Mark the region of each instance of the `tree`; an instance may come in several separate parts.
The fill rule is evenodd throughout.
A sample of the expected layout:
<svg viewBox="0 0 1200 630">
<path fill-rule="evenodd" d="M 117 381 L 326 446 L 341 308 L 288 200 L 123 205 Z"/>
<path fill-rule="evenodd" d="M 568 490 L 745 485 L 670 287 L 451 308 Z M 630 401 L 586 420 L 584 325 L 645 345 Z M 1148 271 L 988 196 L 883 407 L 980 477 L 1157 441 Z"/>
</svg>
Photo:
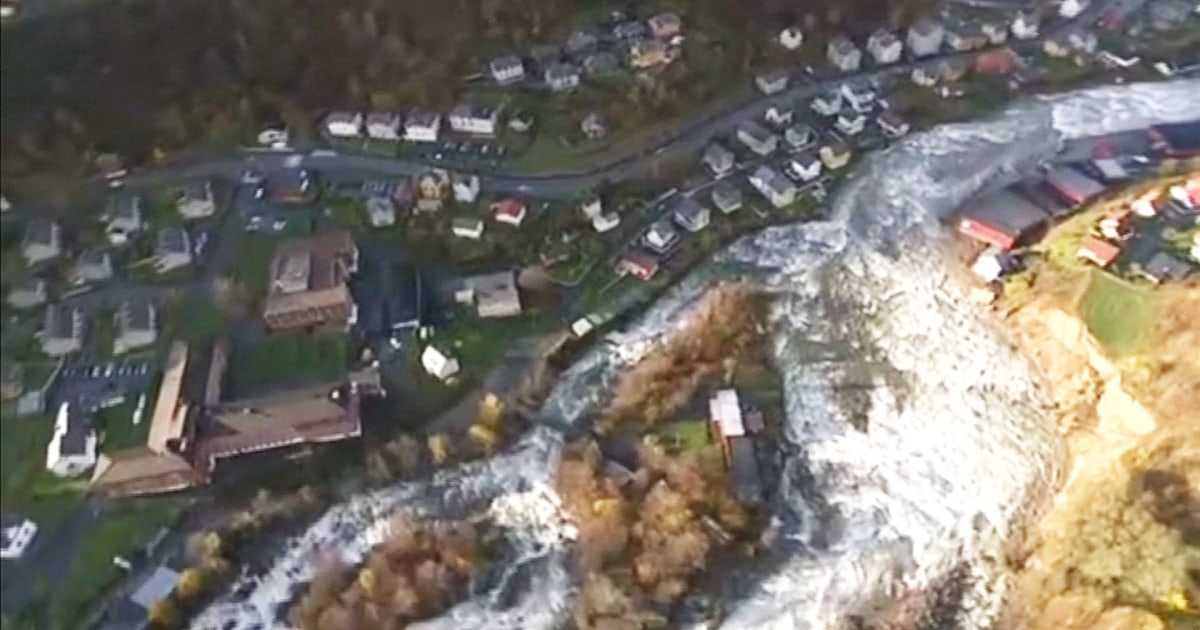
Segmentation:
<svg viewBox="0 0 1200 630">
<path fill-rule="evenodd" d="M 451 455 L 451 446 L 448 437 L 440 433 L 430 435 L 427 441 L 431 459 L 435 466 L 439 466 L 445 464 L 449 459 Z"/>
<path fill-rule="evenodd" d="M 208 588 L 209 574 L 205 569 L 192 567 L 185 570 L 181 573 L 177 579 L 174 591 L 176 596 L 182 600 L 187 601 L 192 599 L 202 594 Z"/>
<path fill-rule="evenodd" d="M 494 430 L 485 425 L 477 423 L 471 426 L 468 431 L 468 436 L 473 442 L 486 453 L 490 453 L 497 443 L 498 438 Z"/>
<path fill-rule="evenodd" d="M 179 610 L 175 603 L 169 598 L 162 598 L 153 602 L 149 610 L 149 621 L 156 626 L 164 628 L 169 628 L 177 626 L 181 620 L 181 615 Z"/>
<path fill-rule="evenodd" d="M 504 411 L 504 403 L 493 393 L 489 392 L 480 400 L 477 423 L 493 430 L 498 430 Z"/>
</svg>

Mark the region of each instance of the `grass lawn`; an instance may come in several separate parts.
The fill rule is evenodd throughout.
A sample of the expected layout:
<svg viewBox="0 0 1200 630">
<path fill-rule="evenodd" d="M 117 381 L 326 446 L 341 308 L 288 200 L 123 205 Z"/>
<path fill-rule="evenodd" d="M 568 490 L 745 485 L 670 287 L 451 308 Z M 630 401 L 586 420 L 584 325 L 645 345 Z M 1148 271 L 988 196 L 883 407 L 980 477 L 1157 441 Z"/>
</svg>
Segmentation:
<svg viewBox="0 0 1200 630">
<path fill-rule="evenodd" d="M 141 394 L 134 392 L 128 393 L 125 403 L 106 409 L 100 410 L 96 415 L 97 429 L 103 432 L 102 450 L 109 451 L 145 444 L 148 432 L 154 401 L 154 392 L 149 390 L 146 394 L 147 400 L 142 419 L 138 425 L 133 425 L 132 416 Z"/>
<path fill-rule="evenodd" d="M 1094 271 L 1086 290 L 1080 299 L 1078 310 L 1091 332 L 1109 352 L 1116 356 L 1123 356 L 1136 352 L 1148 339 L 1153 328 L 1158 310 L 1157 298 L 1149 291 L 1118 279 L 1104 272 Z"/>
<path fill-rule="evenodd" d="M 11 511 L 32 518 L 42 527 L 54 522 L 80 499 L 80 495 L 75 490 L 73 482 L 65 482 L 45 471 L 45 459 L 46 447 L 53 433 L 53 417 L 39 415 L 25 418 L 5 418 L 0 421 L 0 475 L 2 482 L 3 493 L 0 497 L 0 504 L 6 512 Z"/>
<path fill-rule="evenodd" d="M 715 445 L 711 442 L 708 423 L 703 418 L 669 423 L 656 428 L 655 433 L 661 437 L 666 445 L 675 445 L 685 452 L 703 453 L 715 449 Z"/>
<path fill-rule="evenodd" d="M 313 335 L 301 334 L 278 334 L 265 337 L 251 348 L 235 348 L 230 362 L 229 375 L 233 389 L 237 392 L 248 390 L 257 390 L 267 387 L 330 381 L 345 373 L 350 361 L 350 340 L 345 333 L 327 332 Z"/>
<path fill-rule="evenodd" d="M 233 267 L 230 271 L 233 278 L 250 296 L 257 298 L 265 295 L 269 282 L 268 272 L 277 242 L 274 238 L 262 234 L 250 233 L 244 233 L 239 240 L 236 257 Z"/>
</svg>

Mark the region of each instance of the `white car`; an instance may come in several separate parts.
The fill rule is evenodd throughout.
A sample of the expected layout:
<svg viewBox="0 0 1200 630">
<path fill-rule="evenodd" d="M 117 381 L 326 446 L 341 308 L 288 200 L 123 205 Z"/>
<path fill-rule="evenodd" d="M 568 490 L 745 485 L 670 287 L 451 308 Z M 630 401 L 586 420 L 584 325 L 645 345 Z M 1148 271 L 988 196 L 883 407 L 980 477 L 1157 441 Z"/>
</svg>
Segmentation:
<svg viewBox="0 0 1200 630">
<path fill-rule="evenodd" d="M 275 221 L 272 225 L 272 229 L 277 232 L 281 231 L 287 227 L 287 220 L 280 219 Z"/>
</svg>

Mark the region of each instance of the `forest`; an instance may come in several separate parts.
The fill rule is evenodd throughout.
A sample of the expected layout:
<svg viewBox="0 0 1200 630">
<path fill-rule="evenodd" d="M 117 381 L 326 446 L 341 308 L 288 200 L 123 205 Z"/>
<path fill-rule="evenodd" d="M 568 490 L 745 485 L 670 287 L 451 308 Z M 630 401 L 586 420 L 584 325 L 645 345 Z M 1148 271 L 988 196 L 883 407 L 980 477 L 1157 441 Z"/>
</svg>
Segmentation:
<svg viewBox="0 0 1200 630">
<path fill-rule="evenodd" d="M 132 0 L 119 3 L 81 3 L 46 16 L 6 26 L 2 46 L 2 160 L 6 187 L 30 175 L 51 171 L 79 175 L 97 153 L 115 152 L 134 164 L 208 142 L 224 146 L 244 140 L 264 123 L 284 122 L 303 129 L 330 108 L 443 108 L 454 102 L 463 77 L 478 71 L 483 58 L 500 50 L 526 50 L 534 44 L 560 40 L 585 17 L 594 17 L 621 4 L 562 0 L 450 0 L 431 12 L 428 2 L 371 0 L 256 2 L 252 0 Z M 781 24 L 799 23 L 818 35 L 822 30 L 862 32 L 885 20 L 900 26 L 929 5 L 928 0 L 819 0 L 809 3 L 774 0 L 754 1 L 728 0 L 700 5 L 679 2 L 633 4 L 630 9 L 644 16 L 660 10 L 704 12 L 703 21 L 725 29 L 715 36 L 730 48 L 754 50 L 769 44 L 772 31 Z"/>
</svg>

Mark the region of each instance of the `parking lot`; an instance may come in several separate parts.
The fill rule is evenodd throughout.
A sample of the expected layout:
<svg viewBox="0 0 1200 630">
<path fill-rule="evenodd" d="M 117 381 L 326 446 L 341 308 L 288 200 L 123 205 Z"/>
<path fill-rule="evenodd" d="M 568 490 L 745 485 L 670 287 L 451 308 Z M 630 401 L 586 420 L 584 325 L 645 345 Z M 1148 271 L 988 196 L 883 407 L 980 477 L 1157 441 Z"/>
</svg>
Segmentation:
<svg viewBox="0 0 1200 630">
<path fill-rule="evenodd" d="M 65 366 L 55 389 L 52 410 L 56 410 L 63 402 L 70 402 L 91 410 L 123 403 L 146 392 L 156 376 L 157 368 L 152 358 L 131 360 L 116 360 L 105 363 L 76 363 Z"/>
<path fill-rule="evenodd" d="M 413 148 L 414 155 L 435 161 L 469 161 L 498 163 L 512 157 L 509 147 L 495 141 L 473 140 L 462 141 L 442 141 Z"/>
</svg>

